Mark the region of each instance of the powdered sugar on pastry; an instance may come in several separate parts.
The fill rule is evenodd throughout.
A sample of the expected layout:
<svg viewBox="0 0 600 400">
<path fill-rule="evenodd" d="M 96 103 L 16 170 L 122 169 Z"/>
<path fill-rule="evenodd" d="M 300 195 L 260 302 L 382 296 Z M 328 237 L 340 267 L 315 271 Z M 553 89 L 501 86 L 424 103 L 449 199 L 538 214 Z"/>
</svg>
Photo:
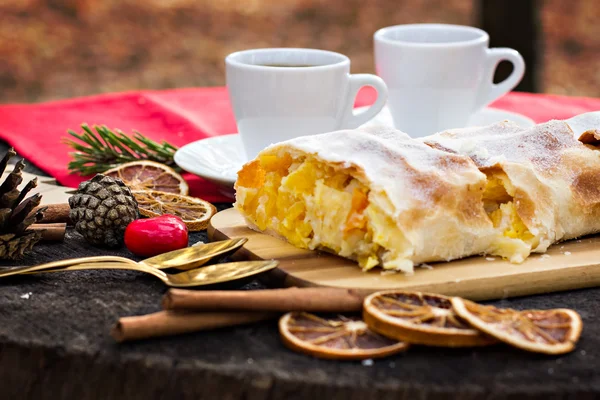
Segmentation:
<svg viewBox="0 0 600 400">
<path fill-rule="evenodd" d="M 533 252 L 544 252 L 553 242 L 600 231 L 600 153 L 594 145 L 581 143 L 565 121 L 552 121 L 525 129 L 509 121 L 483 127 L 452 130 L 416 140 L 397 130 L 380 127 L 340 131 L 298 138 L 270 146 L 241 169 L 236 184 L 236 206 L 253 228 L 285 239 L 297 247 L 325 250 L 357 261 L 364 270 L 375 269 L 412 273 L 414 266 L 428 262 L 449 260 L 479 254 L 502 257 L 516 263 L 522 262 Z"/>
<path fill-rule="evenodd" d="M 444 261 L 484 252 L 489 246 L 493 227 L 482 205 L 481 198 L 486 178 L 468 157 L 437 150 L 411 138 L 399 131 L 387 128 L 340 131 L 298 138 L 269 147 L 241 171 L 236 185 L 237 195 L 236 206 L 253 225 L 264 231 L 275 231 L 296 246 L 329 251 L 358 261 L 365 270 L 377 267 L 411 273 L 415 264 L 427 261 Z M 253 176 L 264 176 L 264 180 L 253 182 Z"/>
<path fill-rule="evenodd" d="M 521 128 L 512 122 L 503 122 L 486 127 L 453 130 L 426 137 L 422 141 L 436 148 L 442 148 L 469 156 L 489 178 L 498 177 L 511 199 L 505 197 L 502 201 L 511 203 L 518 218 L 534 237 L 529 239 L 533 251 L 544 252 L 551 243 L 560 240 L 597 232 L 600 227 L 597 222 L 600 215 L 600 154 L 596 148 L 579 141 L 568 123 L 564 121 L 553 120 L 530 128 Z M 580 119 L 579 129 L 592 127 L 595 120 L 600 128 L 600 119 L 587 117 Z M 474 143 L 473 150 L 465 152 L 462 142 Z M 486 149 L 486 156 L 482 154 L 481 149 Z"/>
</svg>

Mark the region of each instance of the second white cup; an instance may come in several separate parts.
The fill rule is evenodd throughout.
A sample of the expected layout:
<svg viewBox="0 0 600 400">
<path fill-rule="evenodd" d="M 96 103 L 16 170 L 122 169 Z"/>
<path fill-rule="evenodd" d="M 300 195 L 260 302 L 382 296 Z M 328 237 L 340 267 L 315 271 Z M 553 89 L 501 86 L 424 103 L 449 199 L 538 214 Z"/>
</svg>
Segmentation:
<svg viewBox="0 0 600 400">
<path fill-rule="evenodd" d="M 270 48 L 249 50 L 233 53 L 226 57 L 226 76 L 227 86 L 240 135 L 248 158 L 254 158 L 258 152 L 273 143 L 301 136 L 323 133 L 336 130 L 357 128 L 375 116 L 385 105 L 387 97 L 387 88 L 382 79 L 374 75 L 366 74 L 350 74 L 350 60 L 342 54 L 323 50 L 290 48 Z M 364 86 L 373 86 L 379 94 L 374 104 L 366 110 L 356 115 L 353 111 L 354 102 L 359 89 Z"/>
<path fill-rule="evenodd" d="M 414 137 L 421 137 L 447 129 L 465 127 L 470 116 L 515 87 L 522 79 L 525 69 L 524 60 L 516 50 L 505 48 L 488 48 L 490 36 L 484 31 L 474 27 L 442 24 L 408 24 L 384 28 L 374 33 L 375 61 L 377 74 L 385 81 L 389 91 L 388 103 L 395 127 Z M 513 73 L 501 83 L 493 84 L 493 77 L 497 66 L 503 59 L 513 64 Z"/>
</svg>

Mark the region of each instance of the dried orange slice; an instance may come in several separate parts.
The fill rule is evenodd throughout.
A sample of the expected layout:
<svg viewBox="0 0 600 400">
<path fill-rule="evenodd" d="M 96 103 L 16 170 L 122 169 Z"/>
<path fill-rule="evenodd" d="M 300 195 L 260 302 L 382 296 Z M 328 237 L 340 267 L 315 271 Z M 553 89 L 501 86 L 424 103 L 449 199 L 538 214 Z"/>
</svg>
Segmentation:
<svg viewBox="0 0 600 400">
<path fill-rule="evenodd" d="M 572 351 L 581 334 L 582 326 L 581 318 L 575 311 L 567 309 L 535 310 L 518 311 L 511 309 L 501 309 L 491 306 L 480 305 L 460 298 L 452 298 L 452 303 L 456 313 L 474 327 L 502 341 L 515 347 L 534 352 L 550 354 L 560 354 Z"/>
<path fill-rule="evenodd" d="M 320 358 L 334 359 L 357 360 L 385 357 L 408 349 L 408 344 L 387 338 L 371 331 L 365 323 L 358 317 L 348 317 L 339 315 L 334 317 L 320 317 L 316 315 L 304 312 L 290 312 L 281 317 L 279 324 L 280 335 L 285 345 L 292 350 Z"/>
<path fill-rule="evenodd" d="M 415 292 L 393 291 L 384 291 L 375 293 L 365 298 L 363 305 L 363 319 L 372 330 L 388 337 L 414 344 L 447 347 L 463 347 L 488 345 L 496 342 L 496 340 L 471 327 L 454 313 L 450 298 L 442 295 Z"/>
<path fill-rule="evenodd" d="M 185 223 L 190 231 L 197 231 L 206 229 L 211 218 L 216 212 L 216 208 L 210 203 L 204 200 L 198 198 L 170 193 L 155 191 L 135 191 L 133 194 L 138 203 L 140 214 L 147 217 L 153 217 L 165 214 L 172 214 L 180 217 Z"/>
<path fill-rule="evenodd" d="M 189 187 L 183 177 L 171 168 L 163 164 L 157 162 L 143 160 L 145 161 L 136 161 L 123 164 L 104 172 L 103 174 L 120 179 L 134 191 L 143 190 L 154 190 L 171 193 L 187 195 L 189 191 Z"/>
</svg>

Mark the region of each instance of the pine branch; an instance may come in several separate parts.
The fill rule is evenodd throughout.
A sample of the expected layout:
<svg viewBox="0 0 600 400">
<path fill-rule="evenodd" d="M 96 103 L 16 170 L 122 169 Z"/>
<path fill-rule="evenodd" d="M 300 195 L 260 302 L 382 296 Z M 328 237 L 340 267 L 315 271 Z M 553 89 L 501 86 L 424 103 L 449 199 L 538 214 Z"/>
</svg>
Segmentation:
<svg viewBox="0 0 600 400">
<path fill-rule="evenodd" d="M 159 162 L 170 166 L 174 168 L 179 169 L 174 162 L 173 157 L 177 147 L 166 142 L 158 143 L 135 131 L 133 137 L 128 136 L 119 130 L 113 132 L 105 126 L 93 126 L 94 131 L 86 124 L 81 124 L 82 133 L 77 133 L 68 129 L 69 135 L 75 139 L 64 139 L 65 143 L 75 150 L 71 155 L 72 159 L 67 166 L 71 173 L 78 173 L 85 176 L 103 172 L 124 163 L 141 160 L 147 160 Z"/>
</svg>

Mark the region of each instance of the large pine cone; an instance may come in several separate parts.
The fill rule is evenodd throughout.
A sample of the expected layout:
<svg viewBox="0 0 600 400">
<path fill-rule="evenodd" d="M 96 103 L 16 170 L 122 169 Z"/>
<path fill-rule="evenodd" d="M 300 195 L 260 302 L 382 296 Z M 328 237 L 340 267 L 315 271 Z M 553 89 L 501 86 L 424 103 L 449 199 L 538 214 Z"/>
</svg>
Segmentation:
<svg viewBox="0 0 600 400">
<path fill-rule="evenodd" d="M 19 160 L 0 186 L 0 259 L 19 259 L 35 245 L 41 238 L 41 232 L 27 229 L 32 224 L 41 220 L 43 209 L 32 212 L 40 203 L 41 197 L 40 193 L 25 198 L 30 191 L 37 186 L 37 179 L 33 179 L 24 186 L 22 190 L 17 189 L 23 180 L 22 171 L 25 165 L 23 160 Z M 4 173 L 10 159 L 17 154 L 12 147 L 0 161 L 0 176 Z"/>
<path fill-rule="evenodd" d="M 75 224 L 75 228 L 90 243 L 97 246 L 117 247 L 123 243 L 124 233 L 128 224 L 138 218 L 138 207 L 137 202 L 130 190 L 121 180 L 99 174 L 90 180 L 81 183 L 78 188 L 78 193 L 69 198 L 70 212 L 70 218 Z"/>
</svg>

